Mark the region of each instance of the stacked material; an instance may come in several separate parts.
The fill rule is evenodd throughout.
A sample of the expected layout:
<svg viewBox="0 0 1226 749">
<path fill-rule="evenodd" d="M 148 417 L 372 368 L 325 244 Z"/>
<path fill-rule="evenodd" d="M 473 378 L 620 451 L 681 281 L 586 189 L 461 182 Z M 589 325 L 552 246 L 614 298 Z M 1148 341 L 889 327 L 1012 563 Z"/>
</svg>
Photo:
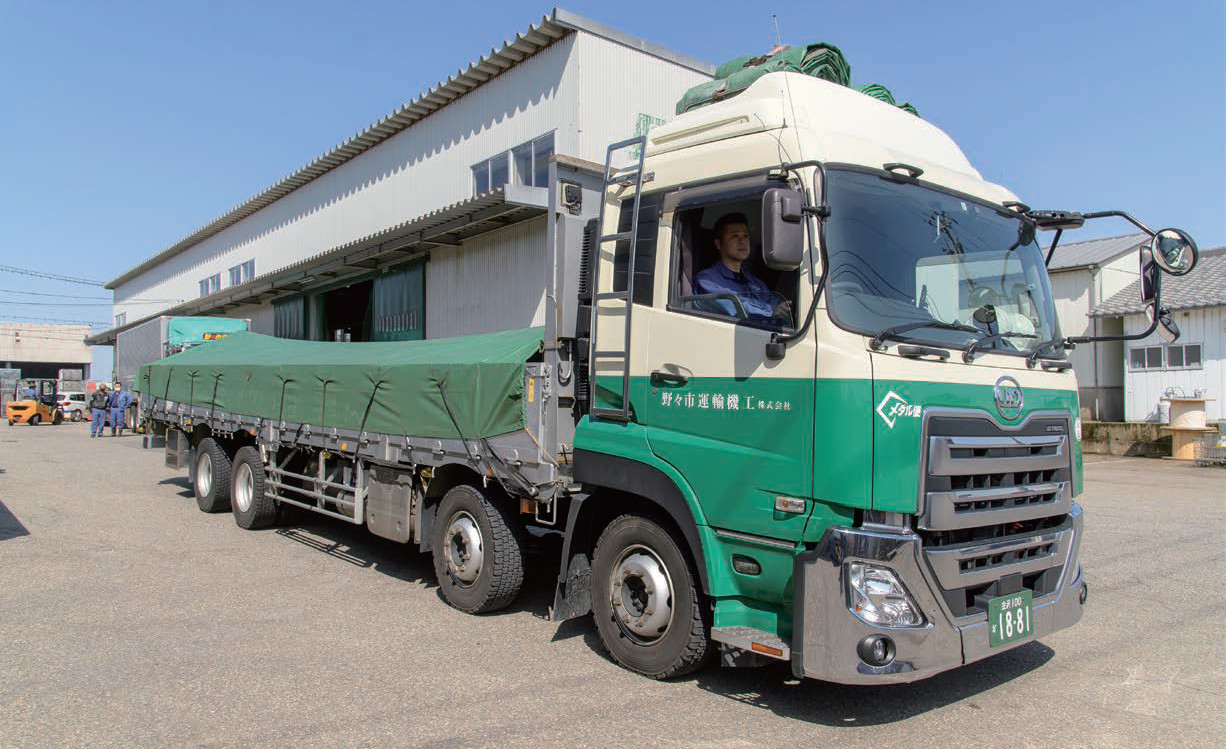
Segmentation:
<svg viewBox="0 0 1226 749">
<path fill-rule="evenodd" d="M 844 55 L 836 46 L 822 42 L 787 48 L 772 55 L 738 57 L 719 66 L 716 70 L 714 80 L 693 87 L 686 91 L 676 105 L 677 114 L 737 95 L 767 73 L 779 71 L 798 72 L 845 86 L 851 86 L 851 68 Z M 868 84 L 856 90 L 895 105 L 889 90 L 879 84 Z M 916 109 L 908 103 L 896 105 L 916 115 Z"/>
<path fill-rule="evenodd" d="M 419 437 L 472 439 L 513 432 L 524 427 L 524 364 L 540 352 L 544 330 L 535 328 L 473 336 L 408 342 L 340 343 L 288 340 L 243 331 L 142 366 L 136 384 L 144 405 L 164 400 L 204 407 L 220 412 L 315 426 Z"/>
</svg>

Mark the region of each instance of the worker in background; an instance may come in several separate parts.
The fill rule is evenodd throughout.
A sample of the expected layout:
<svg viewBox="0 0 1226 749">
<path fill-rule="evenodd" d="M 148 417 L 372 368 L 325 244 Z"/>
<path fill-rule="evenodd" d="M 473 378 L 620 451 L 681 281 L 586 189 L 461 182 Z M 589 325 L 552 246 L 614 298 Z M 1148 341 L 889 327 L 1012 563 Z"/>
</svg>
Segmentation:
<svg viewBox="0 0 1226 749">
<path fill-rule="evenodd" d="M 116 381 L 108 402 L 109 402 L 111 419 L 111 435 L 116 437 L 117 429 L 120 436 L 122 434 L 125 418 L 124 413 L 131 402 L 131 397 L 123 388 L 121 382 Z"/>
<path fill-rule="evenodd" d="M 109 400 L 107 388 L 105 384 L 99 384 L 90 399 L 91 423 L 91 439 L 101 435 L 105 426 Z"/>
</svg>

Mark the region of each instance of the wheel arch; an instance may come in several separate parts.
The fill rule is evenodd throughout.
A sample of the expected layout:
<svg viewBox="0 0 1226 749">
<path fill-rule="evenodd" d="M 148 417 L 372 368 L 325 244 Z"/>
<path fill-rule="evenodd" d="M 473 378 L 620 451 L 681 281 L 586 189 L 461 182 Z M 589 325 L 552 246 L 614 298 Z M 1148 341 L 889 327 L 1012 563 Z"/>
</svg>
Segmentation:
<svg viewBox="0 0 1226 749">
<path fill-rule="evenodd" d="M 579 502 L 573 502 L 567 524 L 568 533 L 562 561 L 562 580 L 565 580 L 571 560 L 577 553 L 585 554 L 590 562 L 596 541 L 603 527 L 619 515 L 636 512 L 655 516 L 671 525 L 684 542 L 704 593 L 710 593 L 708 564 L 698 531 L 699 521 L 685 493 L 675 480 L 659 468 L 631 458 L 605 453 L 576 449 L 574 480 L 588 488 L 590 496 Z"/>
</svg>

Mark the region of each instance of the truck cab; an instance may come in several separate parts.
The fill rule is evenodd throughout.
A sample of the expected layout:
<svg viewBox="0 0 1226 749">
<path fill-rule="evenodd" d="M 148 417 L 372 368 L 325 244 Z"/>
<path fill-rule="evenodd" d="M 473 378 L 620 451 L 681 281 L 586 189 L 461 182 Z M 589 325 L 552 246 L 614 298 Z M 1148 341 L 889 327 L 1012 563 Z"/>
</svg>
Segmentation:
<svg viewBox="0 0 1226 749">
<path fill-rule="evenodd" d="M 970 662 L 1071 625 L 1080 618 L 1087 591 L 1077 553 L 1082 533 L 1080 429 L 1076 381 L 1065 357 L 1037 229 L 1014 194 L 983 179 L 948 135 L 919 117 L 844 87 L 795 73 L 771 73 L 731 100 L 684 114 L 649 134 L 640 166 L 609 173 L 592 308 L 592 409 L 575 434 L 577 478 L 583 479 L 582 461 L 622 460 L 670 480 L 683 498 L 699 539 L 696 563 L 712 608 L 712 637 L 736 650 L 791 661 L 797 675 L 847 683 L 906 682 Z M 729 269 L 716 232 L 729 214 L 745 219 L 751 250 L 739 269 Z M 710 271 L 757 279 L 753 294 L 712 293 L 699 276 Z M 594 569 L 595 604 L 605 577 L 619 571 Z M 627 635 L 652 642 L 622 623 Z"/>
</svg>

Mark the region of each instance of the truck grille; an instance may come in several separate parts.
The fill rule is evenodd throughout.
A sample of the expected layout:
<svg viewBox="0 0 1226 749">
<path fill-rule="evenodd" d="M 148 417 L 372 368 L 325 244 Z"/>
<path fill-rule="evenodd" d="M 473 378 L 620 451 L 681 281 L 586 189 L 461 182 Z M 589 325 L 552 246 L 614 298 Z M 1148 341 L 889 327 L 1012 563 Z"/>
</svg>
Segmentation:
<svg viewBox="0 0 1226 749">
<path fill-rule="evenodd" d="M 1038 599 L 1055 592 L 1072 539 L 1070 513 L 1072 505 L 1072 445 L 1067 417 L 1032 418 L 1018 429 L 1006 430 L 985 416 L 936 416 L 928 419 L 924 441 L 927 449 L 922 511 L 917 521 L 926 561 L 952 613 L 959 618 L 985 612 L 988 599 L 1026 587 Z"/>
</svg>

